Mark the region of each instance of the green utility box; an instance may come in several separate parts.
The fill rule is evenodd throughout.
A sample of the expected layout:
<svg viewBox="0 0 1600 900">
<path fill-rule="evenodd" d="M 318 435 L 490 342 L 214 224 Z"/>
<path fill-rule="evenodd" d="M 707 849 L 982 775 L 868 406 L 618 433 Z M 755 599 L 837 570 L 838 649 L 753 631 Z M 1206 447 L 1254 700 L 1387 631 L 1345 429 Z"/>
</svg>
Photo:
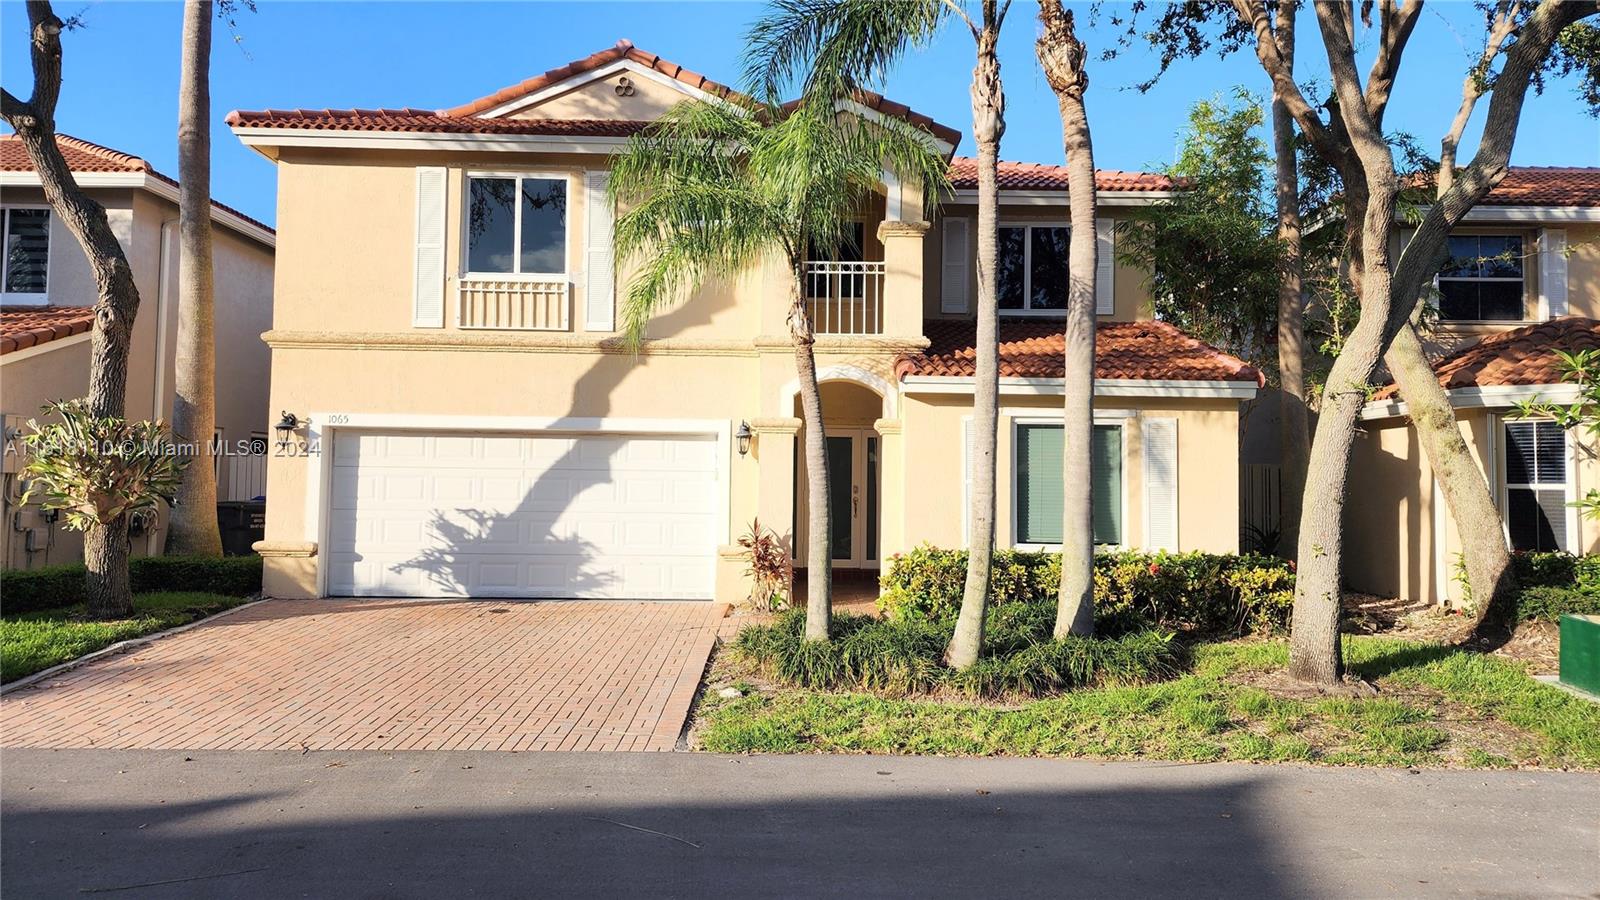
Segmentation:
<svg viewBox="0 0 1600 900">
<path fill-rule="evenodd" d="M 1559 679 L 1564 684 L 1600 697 L 1600 616 L 1567 614 L 1562 616 L 1559 627 Z"/>
</svg>

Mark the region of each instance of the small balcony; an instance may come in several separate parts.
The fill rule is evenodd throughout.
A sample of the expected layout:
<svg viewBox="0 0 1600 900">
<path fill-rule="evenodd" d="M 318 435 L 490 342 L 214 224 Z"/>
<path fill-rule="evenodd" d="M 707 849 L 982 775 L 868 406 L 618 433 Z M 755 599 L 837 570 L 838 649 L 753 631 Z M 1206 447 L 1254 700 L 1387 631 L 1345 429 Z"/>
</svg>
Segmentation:
<svg viewBox="0 0 1600 900">
<path fill-rule="evenodd" d="M 566 278 L 508 275 L 494 278 L 464 277 L 458 283 L 457 327 L 478 330 L 555 331 L 570 331 L 571 285 Z"/>
<path fill-rule="evenodd" d="M 805 263 L 804 288 L 816 333 L 834 335 L 877 335 L 883 333 L 883 290 L 885 267 L 884 261 L 835 261 L 816 260 Z"/>
</svg>

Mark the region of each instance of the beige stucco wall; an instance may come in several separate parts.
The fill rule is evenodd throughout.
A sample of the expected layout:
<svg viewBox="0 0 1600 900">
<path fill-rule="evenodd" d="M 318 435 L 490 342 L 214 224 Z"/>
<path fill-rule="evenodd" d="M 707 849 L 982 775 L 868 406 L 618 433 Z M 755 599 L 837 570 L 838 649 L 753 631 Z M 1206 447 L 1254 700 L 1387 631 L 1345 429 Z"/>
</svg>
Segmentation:
<svg viewBox="0 0 1600 900">
<path fill-rule="evenodd" d="M 657 80 L 666 76 L 626 72 L 618 72 L 602 78 L 596 78 L 559 92 L 519 110 L 511 117 L 533 119 L 614 119 L 638 121 L 654 120 L 686 96 L 682 91 Z"/>
<path fill-rule="evenodd" d="M 1344 577 L 1350 589 L 1388 597 L 1400 597 L 1412 601 L 1460 603 L 1463 594 L 1454 577 L 1462 543 L 1413 429 L 1405 419 L 1396 417 L 1364 423 L 1353 452 L 1350 496 L 1345 509 Z M 1488 462 L 1491 490 L 1498 506 L 1504 499 L 1503 429 L 1509 410 L 1459 410 L 1458 423 L 1472 456 L 1482 468 Z M 1577 498 L 1600 484 L 1600 464 L 1592 447 L 1579 450 L 1574 483 Z M 1578 515 L 1575 550 L 1586 553 L 1600 549 L 1600 524 Z"/>
<path fill-rule="evenodd" d="M 175 377 L 178 304 L 177 275 L 176 204 L 147 191 L 128 189 L 90 189 L 90 194 L 107 209 L 108 221 L 124 249 L 140 294 L 140 310 L 135 318 L 128 362 L 126 414 L 131 418 L 171 420 Z M 220 225 L 213 226 L 217 357 L 216 420 L 229 439 L 267 430 L 266 402 L 270 377 L 270 355 L 259 335 L 270 326 L 273 282 L 273 249 Z M 46 401 L 83 396 L 88 386 L 89 343 L 79 340 L 0 358 L 0 413 L 26 421 Z M 52 217 L 47 289 L 53 305 L 93 305 L 97 289 L 85 254 L 58 217 Z M 48 563 L 81 559 L 81 539 L 45 522 L 35 509 L 22 510 L 28 527 L 53 533 Z M 9 526 L 0 539 L 0 562 L 9 567 L 32 567 L 46 563 L 44 552 L 29 554 Z M 44 204 L 39 189 L 7 187 L 4 204 Z M 135 553 L 158 552 L 164 537 L 164 523 L 134 542 Z M 218 495 L 226 499 L 232 460 L 222 460 Z M 8 493 L 5 510 L 8 524 L 12 509 Z"/>
</svg>

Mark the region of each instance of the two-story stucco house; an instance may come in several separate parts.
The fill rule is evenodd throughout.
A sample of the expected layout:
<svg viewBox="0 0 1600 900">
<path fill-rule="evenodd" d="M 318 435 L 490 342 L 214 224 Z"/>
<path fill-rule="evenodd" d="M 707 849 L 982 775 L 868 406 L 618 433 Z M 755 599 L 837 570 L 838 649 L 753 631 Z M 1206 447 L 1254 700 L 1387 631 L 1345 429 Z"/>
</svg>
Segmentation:
<svg viewBox="0 0 1600 900">
<path fill-rule="evenodd" d="M 0 314 L 0 413 L 6 429 L 8 451 L 17 449 L 10 439 L 48 402 L 84 396 L 89 386 L 90 340 L 97 290 L 90 265 L 75 237 L 50 210 L 36 172 L 17 137 L 0 135 Z M 126 416 L 172 421 L 179 312 L 177 182 L 158 172 L 146 160 L 65 134 L 56 139 L 77 183 L 103 207 L 129 261 L 142 302 L 134 326 L 128 365 Z M 269 354 L 259 335 L 271 322 L 275 234 L 271 228 L 224 205 L 213 202 L 216 342 L 216 435 L 231 451 L 217 458 L 218 496 L 222 501 L 259 499 L 265 491 L 265 453 L 248 453 L 252 437 L 264 447 L 270 428 L 267 402 Z M 33 505 L 20 507 L 19 453 L 7 452 L 4 459 L 3 525 L 0 529 L 0 568 L 29 568 L 81 559 L 81 536 L 66 529 L 60 518 Z M 165 537 L 164 521 L 134 537 L 135 553 L 160 553 Z"/>
<path fill-rule="evenodd" d="M 652 323 L 640 355 L 627 351 L 617 333 L 618 268 L 611 249 L 614 212 L 606 197 L 609 155 L 677 101 L 729 97 L 729 89 L 625 42 L 451 110 L 271 110 L 230 114 L 235 134 L 278 166 L 279 243 L 272 331 L 272 407 L 294 415 L 299 429 L 269 465 L 266 590 L 276 596 L 368 595 L 742 599 L 744 566 L 733 543 L 755 518 L 803 546 L 795 375 L 780 265 L 708 286 Z M 866 117 L 899 116 L 925 127 L 949 157 L 955 190 L 926 222 L 914 197 L 892 180 L 864 202 L 858 251 L 807 263 L 834 492 L 833 557 L 840 568 L 867 569 L 922 542 L 958 547 L 965 540 L 966 450 L 972 413 L 975 181 L 973 161 L 952 157 L 960 133 L 881 97 L 864 96 L 846 112 Z M 1261 384 L 1257 371 L 1151 318 L 1141 273 L 1114 263 L 1114 222 L 1166 196 L 1171 185 L 1155 174 L 1100 172 L 1100 234 L 1096 538 L 1108 545 L 1226 551 L 1236 549 L 1239 407 Z M 1045 548 L 1060 541 L 1060 397 L 1067 205 L 1062 168 L 1009 162 L 1002 166 L 1002 393 L 999 543 Z"/>
<path fill-rule="evenodd" d="M 1583 435 L 1565 433 L 1553 423 L 1518 417 L 1516 404 L 1534 398 L 1571 399 L 1575 389 L 1563 382 L 1556 352 L 1600 348 L 1600 181 L 1598 168 L 1514 168 L 1449 238 L 1451 257 L 1437 278 L 1439 318 L 1430 349 L 1440 357 L 1434 367 L 1456 410 L 1463 435 L 1487 476 L 1513 550 L 1564 550 L 1580 554 L 1600 550 L 1600 524 L 1567 505 L 1600 484 L 1597 448 Z M 1346 578 L 1352 589 L 1440 603 L 1461 600 L 1455 574 L 1461 541 L 1406 412 L 1392 385 L 1380 391 L 1362 412 L 1364 433 L 1355 450 L 1351 500 L 1346 510 Z"/>
</svg>

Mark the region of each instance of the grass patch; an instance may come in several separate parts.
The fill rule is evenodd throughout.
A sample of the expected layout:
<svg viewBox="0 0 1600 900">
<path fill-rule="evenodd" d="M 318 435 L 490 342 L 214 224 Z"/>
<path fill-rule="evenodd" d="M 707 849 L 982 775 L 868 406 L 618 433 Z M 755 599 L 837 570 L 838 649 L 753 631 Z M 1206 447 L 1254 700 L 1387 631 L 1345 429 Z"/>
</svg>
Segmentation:
<svg viewBox="0 0 1600 900">
<path fill-rule="evenodd" d="M 195 592 L 153 592 L 133 596 L 134 614 L 126 619 L 98 621 L 84 619 L 82 604 L 0 617 L 0 681 L 9 682 L 119 642 L 185 624 L 244 603 L 247 598 Z"/>
<path fill-rule="evenodd" d="M 780 687 L 760 689 L 729 700 L 707 693 L 696 730 L 698 749 L 716 752 L 829 752 L 1127 758 L 1197 761 L 1303 762 L 1348 765 L 1498 768 L 1517 766 L 1600 769 L 1600 707 L 1531 680 L 1517 664 L 1465 651 L 1382 638 L 1351 637 L 1345 643 L 1351 670 L 1378 683 L 1380 695 L 1369 698 L 1294 699 L 1277 696 L 1258 685 L 1288 662 L 1285 642 L 1250 640 L 1198 645 L 1188 673 L 1164 682 L 1102 685 L 1016 705 L 903 698 Z M 710 681 L 748 684 L 757 668 L 738 654 L 720 655 Z"/>
</svg>

